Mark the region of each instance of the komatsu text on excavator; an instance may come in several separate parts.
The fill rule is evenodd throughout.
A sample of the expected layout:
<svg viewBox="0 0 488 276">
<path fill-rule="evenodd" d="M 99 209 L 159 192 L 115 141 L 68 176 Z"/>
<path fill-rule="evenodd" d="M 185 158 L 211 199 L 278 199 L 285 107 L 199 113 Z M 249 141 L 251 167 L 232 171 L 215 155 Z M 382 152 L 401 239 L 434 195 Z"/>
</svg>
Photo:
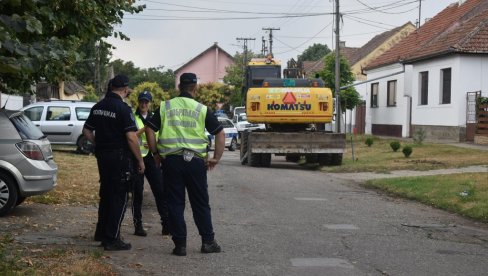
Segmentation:
<svg viewBox="0 0 488 276">
<path fill-rule="evenodd" d="M 281 78 L 281 64 L 270 56 L 267 58 L 251 59 L 246 68 L 243 92 L 246 102 L 246 108 L 247 118 L 250 123 L 263 123 L 267 126 L 265 131 L 248 131 L 242 134 L 240 158 L 242 163 L 257 167 L 269 167 L 271 163 L 271 155 L 285 155 L 287 161 L 298 161 L 302 155 L 306 158 L 307 163 L 317 163 L 321 165 L 341 165 L 345 144 L 345 134 L 328 132 L 324 130 L 324 125 L 332 122 L 334 109 L 333 98 L 331 90 L 325 87 L 324 83 L 320 78 L 306 79 L 297 67 L 283 70 L 285 77 Z"/>
</svg>

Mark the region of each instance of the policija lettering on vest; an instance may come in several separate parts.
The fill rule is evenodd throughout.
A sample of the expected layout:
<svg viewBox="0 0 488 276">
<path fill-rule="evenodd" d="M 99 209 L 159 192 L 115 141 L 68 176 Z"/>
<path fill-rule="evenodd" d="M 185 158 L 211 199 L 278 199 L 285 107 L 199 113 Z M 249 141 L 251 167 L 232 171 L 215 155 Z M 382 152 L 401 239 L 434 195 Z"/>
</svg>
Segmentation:
<svg viewBox="0 0 488 276">
<path fill-rule="evenodd" d="M 196 121 L 188 121 L 174 120 L 174 117 L 188 117 L 197 120 L 199 116 L 200 112 L 198 111 L 186 109 L 172 109 L 166 111 L 166 115 L 168 118 L 168 125 L 171 126 L 179 126 L 189 128 L 196 128 Z"/>
</svg>

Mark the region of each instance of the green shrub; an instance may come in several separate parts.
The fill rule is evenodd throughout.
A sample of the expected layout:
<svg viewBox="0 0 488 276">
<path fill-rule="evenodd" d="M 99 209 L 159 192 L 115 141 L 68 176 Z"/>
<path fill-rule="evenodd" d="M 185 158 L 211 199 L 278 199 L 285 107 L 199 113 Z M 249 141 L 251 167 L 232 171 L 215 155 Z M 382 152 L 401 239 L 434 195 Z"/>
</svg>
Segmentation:
<svg viewBox="0 0 488 276">
<path fill-rule="evenodd" d="M 399 141 L 392 141 L 390 144 L 390 146 L 394 152 L 397 152 L 398 150 L 401 146 Z"/>
<path fill-rule="evenodd" d="M 413 137 L 414 143 L 420 145 L 422 144 L 426 137 L 426 133 L 424 129 L 420 128 L 414 132 Z"/>
<path fill-rule="evenodd" d="M 371 147 L 371 146 L 373 143 L 373 138 L 369 137 L 365 140 L 365 144 L 369 147 Z"/>
<path fill-rule="evenodd" d="M 405 145 L 402 151 L 404 155 L 404 156 L 408 158 L 412 153 L 413 151 L 412 147 L 407 145 L 406 147 Z"/>
</svg>

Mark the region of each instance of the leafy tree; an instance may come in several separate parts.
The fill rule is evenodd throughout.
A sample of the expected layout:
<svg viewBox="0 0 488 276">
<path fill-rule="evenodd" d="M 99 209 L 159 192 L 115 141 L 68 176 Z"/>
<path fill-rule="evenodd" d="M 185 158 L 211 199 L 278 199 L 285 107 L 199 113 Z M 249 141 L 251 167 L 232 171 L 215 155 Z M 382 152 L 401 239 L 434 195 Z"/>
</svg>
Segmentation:
<svg viewBox="0 0 488 276">
<path fill-rule="evenodd" d="M 197 94 L 195 98 L 198 101 L 210 107 L 213 111 L 218 110 L 217 103 L 223 103 L 223 109 L 228 111 L 228 107 L 229 99 L 231 93 L 229 87 L 229 86 L 223 84 L 217 83 L 208 83 L 206 84 L 198 85 L 197 90 Z"/>
<path fill-rule="evenodd" d="M 122 39 L 129 39 L 120 32 L 114 32 L 113 25 L 121 23 L 125 12 L 137 13 L 143 10 L 146 6 L 134 6 L 134 0 L 112 1 L 73 1 L 51 0 L 2 0 L 0 4 L 0 89 L 8 93 L 28 91 L 31 84 L 37 81 L 42 80 L 54 83 L 64 80 L 69 80 L 73 74 L 73 69 L 88 56 L 82 55 L 85 48 L 83 46 L 113 35 Z M 111 45 L 103 42 L 100 47 L 110 50 Z"/>
<path fill-rule="evenodd" d="M 130 80 L 129 85 L 130 87 L 134 87 L 144 82 L 153 82 L 157 83 L 160 87 L 166 90 L 174 89 L 175 85 L 175 73 L 170 69 L 163 71 L 163 66 L 155 68 L 141 69 L 135 66 L 132 61 L 126 62 L 122 60 L 118 59 L 111 62 L 111 64 L 114 70 L 115 74 L 124 74 L 128 76 Z"/>
<path fill-rule="evenodd" d="M 248 51 L 247 56 L 247 60 L 248 61 L 244 62 L 244 54 L 236 52 L 234 56 L 234 64 L 226 68 L 226 74 L 223 79 L 225 84 L 229 85 L 230 98 L 229 105 L 235 106 L 239 106 L 243 105 L 242 101 L 243 99 L 242 92 L 241 92 L 244 79 L 244 73 L 245 67 L 250 60 L 254 57 L 259 57 L 252 52 Z"/>
<path fill-rule="evenodd" d="M 305 49 L 301 55 L 298 55 L 297 60 L 298 62 L 309 61 L 317 61 L 321 59 L 330 53 L 331 51 L 327 45 L 314 43 L 311 47 L 310 45 L 306 50 Z"/>
<path fill-rule="evenodd" d="M 320 77 L 324 80 L 325 86 L 331 88 L 335 97 L 335 55 L 333 52 L 329 54 L 324 58 L 325 67 L 319 73 Z M 342 108 L 342 112 L 345 112 L 345 109 L 352 109 L 356 107 L 361 101 L 361 97 L 354 87 L 350 87 L 344 90 L 341 90 L 340 95 L 341 104 Z M 354 82 L 354 75 L 351 71 L 347 61 L 344 57 L 340 56 L 340 86 L 343 86 L 351 84 Z"/>
<path fill-rule="evenodd" d="M 153 110 L 160 106 L 161 101 L 165 101 L 171 98 L 168 92 L 163 91 L 163 89 L 155 82 L 143 82 L 139 84 L 133 89 L 133 91 L 129 97 L 129 101 L 130 105 L 134 108 L 136 108 L 138 103 L 138 94 L 144 91 L 149 91 L 151 94 L 153 98 L 152 106 Z"/>
<path fill-rule="evenodd" d="M 99 97 L 96 93 L 95 88 L 91 85 L 85 85 L 84 87 L 87 92 L 87 93 L 83 99 L 85 101 L 94 102 L 98 102 L 99 98 Z"/>
</svg>

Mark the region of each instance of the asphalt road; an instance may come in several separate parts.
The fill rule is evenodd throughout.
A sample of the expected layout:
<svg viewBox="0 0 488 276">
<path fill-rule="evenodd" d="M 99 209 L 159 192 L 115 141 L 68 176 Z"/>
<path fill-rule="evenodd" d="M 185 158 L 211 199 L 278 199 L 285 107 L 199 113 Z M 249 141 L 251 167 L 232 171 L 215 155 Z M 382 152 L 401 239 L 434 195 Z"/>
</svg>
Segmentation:
<svg viewBox="0 0 488 276">
<path fill-rule="evenodd" d="M 285 162 L 284 158 L 273 157 L 271 168 L 255 168 L 240 165 L 238 158 L 239 153 L 226 151 L 222 160 L 216 169 L 209 173 L 209 191 L 216 238 L 224 250 L 220 254 L 203 254 L 199 252 L 201 243 L 191 215 L 191 209 L 188 203 L 186 217 L 189 235 L 186 258 L 171 255 L 173 244 L 171 240 L 160 236 L 160 227 L 153 199 L 146 184 L 144 215 L 144 222 L 149 234 L 147 238 L 132 236 L 131 215 L 128 211 L 122 231 L 126 241 L 132 242 L 133 250 L 126 252 L 109 252 L 107 260 L 123 275 L 486 275 L 488 271 L 488 225 L 474 222 L 449 213 L 407 200 L 392 198 L 361 187 L 355 180 L 340 178 L 335 175 L 305 169 L 295 164 Z"/>
</svg>

